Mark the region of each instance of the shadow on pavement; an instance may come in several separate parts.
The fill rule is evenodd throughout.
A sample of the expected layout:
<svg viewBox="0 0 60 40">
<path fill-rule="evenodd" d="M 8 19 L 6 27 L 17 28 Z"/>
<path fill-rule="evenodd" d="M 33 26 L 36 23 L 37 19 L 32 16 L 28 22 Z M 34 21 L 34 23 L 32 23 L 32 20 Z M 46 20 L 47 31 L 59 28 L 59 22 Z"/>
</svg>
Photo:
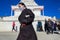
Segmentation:
<svg viewBox="0 0 60 40">
<path fill-rule="evenodd" d="M 54 32 L 54 34 L 59 34 L 60 36 L 60 33 L 58 32 Z"/>
</svg>

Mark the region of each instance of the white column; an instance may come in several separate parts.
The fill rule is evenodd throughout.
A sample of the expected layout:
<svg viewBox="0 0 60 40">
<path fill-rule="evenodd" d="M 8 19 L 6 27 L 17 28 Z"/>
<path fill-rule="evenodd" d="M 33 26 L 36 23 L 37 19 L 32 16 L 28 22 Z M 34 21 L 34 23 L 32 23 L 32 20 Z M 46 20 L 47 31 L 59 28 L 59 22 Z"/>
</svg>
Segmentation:
<svg viewBox="0 0 60 40">
<path fill-rule="evenodd" d="M 12 13 L 13 13 L 11 8 L 11 15 L 12 17 Z"/>
<path fill-rule="evenodd" d="M 43 17 L 44 15 L 44 8 L 43 10 Z"/>
<path fill-rule="evenodd" d="M 12 9 L 12 5 L 11 7 L 11 15 L 12 17 L 13 10 Z"/>
</svg>

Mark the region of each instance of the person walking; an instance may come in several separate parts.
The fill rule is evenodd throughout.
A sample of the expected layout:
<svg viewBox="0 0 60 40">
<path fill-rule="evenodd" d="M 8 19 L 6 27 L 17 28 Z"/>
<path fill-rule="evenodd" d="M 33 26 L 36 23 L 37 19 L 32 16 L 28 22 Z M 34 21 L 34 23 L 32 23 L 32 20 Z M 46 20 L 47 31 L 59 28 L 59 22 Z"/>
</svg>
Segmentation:
<svg viewBox="0 0 60 40">
<path fill-rule="evenodd" d="M 16 31 L 15 28 L 15 21 L 13 21 L 12 24 L 12 32 L 13 30 Z"/>
<path fill-rule="evenodd" d="M 48 21 L 48 33 L 52 33 L 53 35 L 53 29 L 54 25 L 53 20 L 52 22 L 49 18 Z"/>
<path fill-rule="evenodd" d="M 19 21 L 21 25 L 20 26 L 20 30 L 19 34 L 17 38 L 17 40 L 37 40 L 36 32 L 34 30 L 32 23 L 34 20 L 35 15 L 33 13 L 30 9 L 27 9 L 24 3 L 19 3 L 19 6 L 22 11 L 21 15 L 18 17 L 18 21 Z"/>
</svg>

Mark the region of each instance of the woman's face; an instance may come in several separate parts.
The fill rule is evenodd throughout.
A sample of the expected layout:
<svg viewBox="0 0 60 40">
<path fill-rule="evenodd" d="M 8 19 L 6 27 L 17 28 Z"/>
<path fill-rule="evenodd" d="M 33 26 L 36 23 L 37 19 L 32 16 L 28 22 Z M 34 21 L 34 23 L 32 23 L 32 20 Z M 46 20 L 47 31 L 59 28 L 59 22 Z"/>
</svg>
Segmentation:
<svg viewBox="0 0 60 40">
<path fill-rule="evenodd" d="M 19 4 L 19 7 L 21 8 L 25 7 L 23 5 Z"/>
<path fill-rule="evenodd" d="M 19 3 L 19 8 L 21 11 L 24 10 L 24 6 L 20 4 Z"/>
</svg>

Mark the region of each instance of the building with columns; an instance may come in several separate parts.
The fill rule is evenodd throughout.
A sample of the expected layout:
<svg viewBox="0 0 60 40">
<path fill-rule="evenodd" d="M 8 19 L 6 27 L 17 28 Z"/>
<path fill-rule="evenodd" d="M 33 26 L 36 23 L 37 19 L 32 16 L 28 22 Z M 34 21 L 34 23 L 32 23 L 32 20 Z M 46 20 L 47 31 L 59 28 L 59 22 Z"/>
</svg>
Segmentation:
<svg viewBox="0 0 60 40">
<path fill-rule="evenodd" d="M 50 19 L 48 18 L 52 19 L 53 19 L 53 18 L 46 16 L 44 16 L 44 6 L 39 6 L 33 1 L 35 0 L 22 0 L 18 3 L 23 2 L 25 4 L 27 8 L 32 10 L 32 11 L 35 15 L 35 20 L 34 18 L 33 26 L 36 32 L 37 28 L 37 24 L 39 19 L 42 23 L 42 27 L 44 31 L 44 27 L 45 19 Z M 19 9 L 18 4 L 16 5 L 11 5 L 11 16 L 7 17 L 4 17 L 2 21 L 4 22 L 0 22 L 1 25 L 0 30 L 0 31 L 11 31 L 12 27 L 12 22 L 15 21 L 17 28 L 18 26 L 18 30 L 19 32 L 20 23 L 18 21 L 18 17 L 21 13 L 21 11 Z M 14 16 L 12 16 L 13 12 L 13 9 L 17 9 L 15 10 L 14 11 Z M 55 16 L 54 19 L 55 20 L 56 20 Z M 41 14 L 42 12 L 42 16 Z M 2 23 L 3 23 L 3 24 L 2 25 Z M 8 25 L 8 26 L 7 27 L 7 25 Z M 4 29 L 5 30 L 3 30 L 3 29 Z"/>
<path fill-rule="evenodd" d="M 22 0 L 19 2 L 23 2 L 26 6 L 27 8 L 32 10 L 35 15 L 35 21 L 33 23 L 34 29 L 37 30 L 36 27 L 37 29 L 37 23 L 38 21 L 36 20 L 41 20 L 41 17 L 44 16 L 44 6 L 39 6 L 33 1 L 35 0 Z M 17 5 L 13 6 L 15 5 L 10 6 L 12 7 L 11 14 L 12 17 L 12 14 L 13 9 L 17 9 L 15 10 L 14 11 L 14 15 L 17 19 L 18 17 L 21 13 L 20 9 L 19 11 L 18 3 Z M 40 14 L 43 12 L 43 15 Z M 42 18 L 42 20 L 43 20 L 43 19 Z"/>
</svg>

